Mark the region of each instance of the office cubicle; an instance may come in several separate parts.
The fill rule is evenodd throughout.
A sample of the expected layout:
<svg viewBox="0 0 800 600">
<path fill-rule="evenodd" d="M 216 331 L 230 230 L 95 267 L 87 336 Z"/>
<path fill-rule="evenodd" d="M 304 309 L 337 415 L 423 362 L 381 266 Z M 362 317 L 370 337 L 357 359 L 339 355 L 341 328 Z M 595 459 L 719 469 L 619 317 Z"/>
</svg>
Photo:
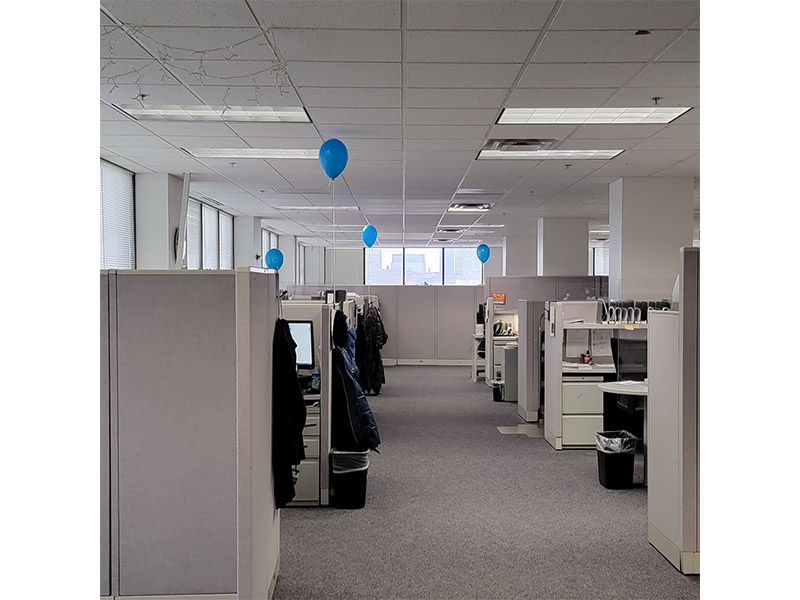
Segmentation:
<svg viewBox="0 0 800 600">
<path fill-rule="evenodd" d="M 278 571 L 280 518 L 275 506 L 271 470 L 271 390 L 272 342 L 277 311 L 277 277 L 255 268 L 230 271 L 101 271 L 101 485 L 101 592 L 109 596 L 153 596 L 214 594 L 232 598 L 265 598 L 271 593 Z"/>
</svg>

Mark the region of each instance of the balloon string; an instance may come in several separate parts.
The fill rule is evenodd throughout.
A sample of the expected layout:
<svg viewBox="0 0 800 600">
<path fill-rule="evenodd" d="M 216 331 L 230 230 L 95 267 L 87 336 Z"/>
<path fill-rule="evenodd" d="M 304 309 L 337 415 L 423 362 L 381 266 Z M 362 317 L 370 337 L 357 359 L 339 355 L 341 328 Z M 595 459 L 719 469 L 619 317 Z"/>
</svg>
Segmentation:
<svg viewBox="0 0 800 600">
<path fill-rule="evenodd" d="M 332 270 L 333 274 L 333 298 L 335 304 L 336 298 L 336 253 L 335 255 L 336 247 L 335 222 L 335 179 L 331 179 L 332 187 L 332 233 L 333 247 L 332 252 L 333 262 L 333 266 Z"/>
</svg>

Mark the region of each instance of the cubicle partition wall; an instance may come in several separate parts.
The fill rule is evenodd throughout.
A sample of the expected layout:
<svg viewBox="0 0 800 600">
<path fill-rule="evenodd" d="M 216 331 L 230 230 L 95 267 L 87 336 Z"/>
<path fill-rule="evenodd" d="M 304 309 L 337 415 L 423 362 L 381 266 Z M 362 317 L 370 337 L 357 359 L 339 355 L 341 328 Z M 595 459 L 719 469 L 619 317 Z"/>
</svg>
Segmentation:
<svg viewBox="0 0 800 600">
<path fill-rule="evenodd" d="M 582 300 L 588 297 L 594 297 L 598 298 L 607 296 L 608 284 L 608 277 L 603 276 L 570 277 L 552 276 L 532 276 L 528 277 L 486 277 L 486 297 L 495 294 L 505 294 L 507 307 L 517 308 L 517 301 L 521 299 L 543 302 L 557 300 L 563 300 L 569 295 L 570 300 Z"/>
<path fill-rule="evenodd" d="M 538 422 L 541 399 L 542 366 L 541 361 L 542 356 L 540 318 L 544 310 L 544 302 L 525 300 L 518 300 L 519 341 L 518 390 L 518 415 L 528 422 Z"/>
<path fill-rule="evenodd" d="M 687 575 L 700 573 L 699 506 L 699 442 L 700 432 L 699 409 L 699 248 L 682 248 L 680 254 L 679 311 L 650 311 L 648 319 L 648 500 L 648 540 L 678 569 Z"/>
<path fill-rule="evenodd" d="M 329 457 L 331 446 L 331 420 L 330 415 L 332 376 L 332 330 L 334 305 L 325 304 L 321 301 L 291 300 L 281 302 L 284 319 L 291 320 L 304 320 L 313 322 L 315 369 L 320 375 L 320 390 L 318 407 L 307 402 L 307 414 L 306 427 L 304 431 L 307 459 L 300 464 L 295 499 L 291 504 L 295 506 L 324 506 L 329 504 Z M 315 400 L 306 395 L 306 400 Z"/>
<path fill-rule="evenodd" d="M 268 598 L 278 574 L 280 513 L 275 509 L 271 463 L 271 421 L 272 341 L 277 313 L 277 277 L 260 270 L 247 268 L 234 271 L 110 271 L 101 273 L 101 361 L 102 517 L 101 564 L 101 593 L 111 596 L 187 596 L 215 594 L 223 598 Z"/>
<path fill-rule="evenodd" d="M 381 352 L 385 365 L 470 365 L 472 336 L 475 330 L 477 306 L 484 301 L 483 286 L 346 286 L 347 291 L 359 294 L 371 294 L 379 297 L 381 314 L 388 340 Z M 322 286 L 289 286 L 290 293 L 306 296 L 318 293 Z"/>
</svg>

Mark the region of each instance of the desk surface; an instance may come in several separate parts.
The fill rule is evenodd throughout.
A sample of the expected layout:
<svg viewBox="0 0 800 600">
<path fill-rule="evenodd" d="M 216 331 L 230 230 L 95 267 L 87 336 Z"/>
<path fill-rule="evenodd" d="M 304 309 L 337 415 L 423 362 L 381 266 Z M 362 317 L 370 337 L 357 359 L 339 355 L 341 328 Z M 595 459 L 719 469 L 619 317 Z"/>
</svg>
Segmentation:
<svg viewBox="0 0 800 600">
<path fill-rule="evenodd" d="M 648 388 L 647 383 L 635 381 L 637 382 L 609 382 L 598 384 L 598 387 L 605 392 L 624 395 L 647 396 L 648 392 Z"/>
</svg>

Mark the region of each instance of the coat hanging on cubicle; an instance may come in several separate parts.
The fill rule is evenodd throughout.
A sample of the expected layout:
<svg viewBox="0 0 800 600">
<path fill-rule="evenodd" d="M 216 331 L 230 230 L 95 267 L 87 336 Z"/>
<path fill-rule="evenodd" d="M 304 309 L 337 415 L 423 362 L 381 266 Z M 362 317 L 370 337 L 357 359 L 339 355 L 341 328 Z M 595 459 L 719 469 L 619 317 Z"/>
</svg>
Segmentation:
<svg viewBox="0 0 800 600">
<path fill-rule="evenodd" d="M 306 409 L 297 375 L 295 344 L 287 320 L 277 319 L 273 338 L 272 409 L 272 459 L 276 507 L 281 508 L 286 506 L 295 496 L 293 467 L 306 458 L 304 449 L 303 432 L 306 421 Z"/>
<path fill-rule="evenodd" d="M 385 376 L 381 353 L 381 349 L 388 340 L 379 309 L 373 305 L 368 309 L 364 318 L 364 334 L 366 355 L 365 360 L 366 366 L 365 373 L 366 389 L 370 390 L 377 396 L 380 392 L 381 387 L 385 382 Z"/>
</svg>

